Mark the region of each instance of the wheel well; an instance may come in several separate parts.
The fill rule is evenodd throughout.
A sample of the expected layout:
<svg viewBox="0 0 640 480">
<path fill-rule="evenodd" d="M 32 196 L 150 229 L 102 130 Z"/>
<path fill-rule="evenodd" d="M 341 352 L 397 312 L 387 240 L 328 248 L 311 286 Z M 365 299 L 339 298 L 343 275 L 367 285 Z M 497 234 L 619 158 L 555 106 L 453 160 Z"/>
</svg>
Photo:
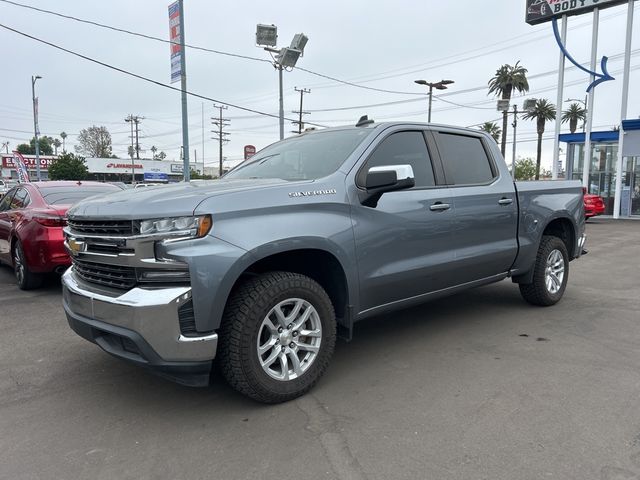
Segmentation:
<svg viewBox="0 0 640 480">
<path fill-rule="evenodd" d="M 575 253 L 575 235 L 574 228 L 570 220 L 564 218 L 556 219 L 549 223 L 544 230 L 543 235 L 554 236 L 560 238 L 565 245 L 570 258 L 573 258 Z"/>
<path fill-rule="evenodd" d="M 264 258 L 256 262 L 246 269 L 234 284 L 233 290 L 249 276 L 271 271 L 286 271 L 306 275 L 320 284 L 328 294 L 334 307 L 337 318 L 345 318 L 348 296 L 348 288 L 345 273 L 340 263 L 334 255 L 323 250 L 311 249 L 299 249 L 275 254 Z"/>
</svg>

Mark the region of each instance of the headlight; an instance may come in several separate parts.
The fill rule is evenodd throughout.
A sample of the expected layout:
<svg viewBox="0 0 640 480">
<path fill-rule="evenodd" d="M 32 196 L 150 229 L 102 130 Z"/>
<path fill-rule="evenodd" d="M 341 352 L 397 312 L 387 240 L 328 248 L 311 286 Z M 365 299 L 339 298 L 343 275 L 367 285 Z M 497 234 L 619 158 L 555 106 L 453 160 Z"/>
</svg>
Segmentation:
<svg viewBox="0 0 640 480">
<path fill-rule="evenodd" d="M 213 223 L 210 215 L 203 215 L 201 216 L 177 217 L 143 220 L 139 222 L 140 235 L 170 234 L 170 237 L 180 236 L 194 238 L 199 238 L 205 236 L 211 229 Z"/>
</svg>

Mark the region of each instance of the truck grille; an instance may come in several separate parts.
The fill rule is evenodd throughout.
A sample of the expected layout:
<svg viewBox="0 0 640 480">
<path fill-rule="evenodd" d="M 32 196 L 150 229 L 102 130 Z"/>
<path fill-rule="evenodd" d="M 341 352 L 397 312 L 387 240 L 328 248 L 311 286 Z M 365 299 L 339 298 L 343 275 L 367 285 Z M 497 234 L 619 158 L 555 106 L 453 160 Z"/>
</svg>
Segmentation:
<svg viewBox="0 0 640 480">
<path fill-rule="evenodd" d="M 129 236 L 134 234 L 133 222 L 124 220 L 118 221 L 107 221 L 85 220 L 68 220 L 68 225 L 74 233 L 93 234 L 97 234 L 109 236 Z"/>
<path fill-rule="evenodd" d="M 136 286 L 137 282 L 136 273 L 134 267 L 101 264 L 73 259 L 74 270 L 80 278 L 88 282 L 115 288 L 128 290 Z"/>
</svg>

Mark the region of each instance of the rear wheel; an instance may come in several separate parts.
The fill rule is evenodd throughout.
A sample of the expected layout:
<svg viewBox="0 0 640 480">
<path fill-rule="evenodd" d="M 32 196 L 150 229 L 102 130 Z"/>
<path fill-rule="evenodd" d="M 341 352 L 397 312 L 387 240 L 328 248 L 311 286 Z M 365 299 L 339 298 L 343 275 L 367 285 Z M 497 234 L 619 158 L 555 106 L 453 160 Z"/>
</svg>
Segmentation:
<svg viewBox="0 0 640 480">
<path fill-rule="evenodd" d="M 560 238 L 553 236 L 543 236 L 537 255 L 534 269 L 533 282 L 529 284 L 519 284 L 521 294 L 526 301 L 534 305 L 549 306 L 558 302 L 562 297 L 566 287 L 569 271 L 569 260 L 567 250 L 564 243 Z"/>
<path fill-rule="evenodd" d="M 44 278 L 42 274 L 33 273 L 28 267 L 22 246 L 20 241 L 18 240 L 14 246 L 13 255 L 14 272 L 19 288 L 23 290 L 28 290 L 37 288 L 42 285 Z"/>
<path fill-rule="evenodd" d="M 266 403 L 277 403 L 287 401 L 302 395 L 311 389 L 326 370 L 335 346 L 336 330 L 335 314 L 332 303 L 324 290 L 317 282 L 303 275 L 287 272 L 270 272 L 248 280 L 233 293 L 226 308 L 220 333 L 220 347 L 219 358 L 221 371 L 232 387 L 255 400 Z"/>
</svg>

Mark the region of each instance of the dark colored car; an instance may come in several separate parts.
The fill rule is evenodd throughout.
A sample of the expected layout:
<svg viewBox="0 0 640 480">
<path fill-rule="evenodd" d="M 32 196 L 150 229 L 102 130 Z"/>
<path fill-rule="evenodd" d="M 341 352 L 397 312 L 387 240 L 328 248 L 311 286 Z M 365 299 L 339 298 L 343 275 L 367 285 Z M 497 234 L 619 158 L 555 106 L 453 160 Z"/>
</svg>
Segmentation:
<svg viewBox="0 0 640 480">
<path fill-rule="evenodd" d="M 583 186 L 584 198 L 584 202 L 585 218 L 590 218 L 599 215 L 603 214 L 605 210 L 605 205 L 602 197 L 598 195 L 586 193 L 586 190 Z"/>
<path fill-rule="evenodd" d="M 61 273 L 72 263 L 64 247 L 64 235 L 62 230 L 66 223 L 65 215 L 68 209 L 74 204 L 86 198 L 94 195 L 121 191 L 117 186 L 96 182 L 51 181 L 20 184 L 12 188 L 0 201 L 0 262 L 13 267 L 20 289 L 34 289 L 41 285 L 45 273 L 54 272 Z"/>
</svg>

